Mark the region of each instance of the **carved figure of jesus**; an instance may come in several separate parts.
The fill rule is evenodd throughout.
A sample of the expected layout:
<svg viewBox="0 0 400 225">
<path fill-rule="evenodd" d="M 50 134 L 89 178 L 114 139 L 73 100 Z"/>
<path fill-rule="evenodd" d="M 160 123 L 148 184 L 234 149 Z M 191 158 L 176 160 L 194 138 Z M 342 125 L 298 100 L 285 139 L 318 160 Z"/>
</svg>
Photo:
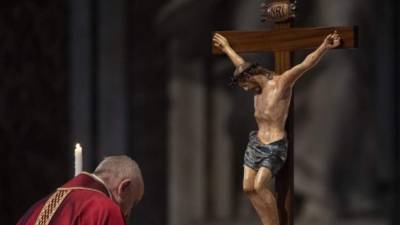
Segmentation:
<svg viewBox="0 0 400 225">
<path fill-rule="evenodd" d="M 250 132 L 248 144 L 244 156 L 244 168 L 243 189 L 259 216 L 264 225 L 279 225 L 279 219 L 276 199 L 274 193 L 266 186 L 282 167 L 286 160 L 288 143 L 285 130 L 285 125 L 288 114 L 293 88 L 297 80 L 307 71 L 315 66 L 319 61 L 327 50 L 338 47 L 341 42 L 341 36 L 335 31 L 326 37 L 322 43 L 315 51 L 311 53 L 299 64 L 281 74 L 266 69 L 255 63 L 247 62 L 234 51 L 226 38 L 219 34 L 215 34 L 213 38 L 213 44 L 224 52 L 230 59 L 236 68 L 232 78 L 232 85 L 238 85 L 242 90 L 254 93 L 254 101 L 255 117 L 259 130 Z"/>
</svg>

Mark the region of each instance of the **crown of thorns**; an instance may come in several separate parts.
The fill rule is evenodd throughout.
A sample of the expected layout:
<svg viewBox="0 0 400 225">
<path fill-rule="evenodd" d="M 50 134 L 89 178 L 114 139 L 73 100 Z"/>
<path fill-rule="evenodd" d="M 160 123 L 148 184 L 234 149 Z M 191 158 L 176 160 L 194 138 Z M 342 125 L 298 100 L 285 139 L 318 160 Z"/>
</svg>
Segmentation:
<svg viewBox="0 0 400 225">
<path fill-rule="evenodd" d="M 261 67 L 258 63 L 254 63 L 246 62 L 237 67 L 234 72 L 232 77 L 231 78 L 230 86 L 233 86 L 238 84 L 240 80 L 247 79 L 252 75 L 258 74 L 261 70 L 262 73 L 270 74 L 273 72 Z"/>
</svg>

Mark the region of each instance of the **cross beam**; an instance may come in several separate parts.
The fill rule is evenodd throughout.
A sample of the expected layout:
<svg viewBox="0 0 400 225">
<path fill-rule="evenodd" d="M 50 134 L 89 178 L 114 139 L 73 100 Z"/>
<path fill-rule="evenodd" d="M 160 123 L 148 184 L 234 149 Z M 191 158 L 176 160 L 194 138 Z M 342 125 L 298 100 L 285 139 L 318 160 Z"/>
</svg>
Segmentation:
<svg viewBox="0 0 400 225">
<path fill-rule="evenodd" d="M 248 53 L 284 51 L 291 51 L 305 49 L 313 49 L 318 47 L 322 42 L 326 36 L 336 30 L 337 30 L 341 37 L 342 41 L 340 48 L 354 48 L 358 47 L 357 39 L 358 33 L 357 25 L 352 27 L 330 27 L 308 28 L 295 28 L 275 29 L 271 31 L 216 31 L 227 38 L 233 49 L 238 53 Z M 222 54 L 221 50 L 214 46 L 212 50 L 213 54 Z"/>
<path fill-rule="evenodd" d="M 314 49 L 318 47 L 327 35 L 337 30 L 343 40 L 339 48 L 358 48 L 358 26 L 337 27 L 295 28 L 291 28 L 291 19 L 293 7 L 289 0 L 272 0 L 272 3 L 263 7 L 268 18 L 278 17 L 285 18 L 284 21 L 275 21 L 275 27 L 270 31 L 261 30 L 259 31 L 216 31 L 228 39 L 233 49 L 239 53 L 258 53 L 273 52 L 275 60 L 275 72 L 281 74 L 292 67 L 291 58 L 291 52 L 296 50 L 307 49 Z M 286 163 L 277 176 L 276 182 L 277 200 L 281 225 L 293 225 L 293 208 L 294 176 L 293 155 L 294 131 L 293 133 L 294 112 L 293 95 L 286 126 L 287 134 L 289 142 L 288 155 Z M 212 51 L 215 55 L 223 53 L 213 45 Z"/>
</svg>

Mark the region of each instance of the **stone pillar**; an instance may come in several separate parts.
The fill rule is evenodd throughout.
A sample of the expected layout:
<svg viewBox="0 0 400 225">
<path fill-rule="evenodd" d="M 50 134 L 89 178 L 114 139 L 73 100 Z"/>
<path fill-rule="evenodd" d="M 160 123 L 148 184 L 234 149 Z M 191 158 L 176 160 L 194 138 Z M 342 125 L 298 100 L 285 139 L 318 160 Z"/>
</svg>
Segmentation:
<svg viewBox="0 0 400 225">
<path fill-rule="evenodd" d="M 169 123 L 168 128 L 169 132 L 168 157 L 170 166 L 168 171 L 169 177 L 168 210 L 169 220 L 168 224 L 173 225 L 184 225 L 199 221 L 204 218 L 206 211 L 205 205 L 206 201 L 206 174 L 205 161 L 206 157 L 205 152 L 206 137 L 205 130 L 206 117 L 205 104 L 205 87 L 202 81 L 204 78 L 204 66 L 200 60 L 190 61 L 185 61 L 178 53 L 178 45 L 177 41 L 172 41 L 171 48 L 172 62 L 170 70 L 171 77 L 169 84 L 168 92 L 170 97 Z"/>
<path fill-rule="evenodd" d="M 109 1 L 71 0 L 70 5 L 71 12 L 70 23 L 70 59 L 71 77 L 70 81 L 71 123 L 71 149 L 74 142 L 81 142 L 84 149 L 84 170 L 92 170 L 105 155 L 126 153 L 127 139 L 127 120 L 125 78 L 125 30 L 126 26 L 124 0 Z"/>
<path fill-rule="evenodd" d="M 211 196 L 214 216 L 217 221 L 220 220 L 226 221 L 230 219 L 232 215 L 234 206 L 233 195 L 235 189 L 232 185 L 234 184 L 233 180 L 233 176 L 238 174 L 233 174 L 233 148 L 231 138 L 228 131 L 230 114 L 232 109 L 232 99 L 224 88 L 224 87 L 219 84 L 212 89 L 212 105 L 213 103 L 212 112 L 212 135 L 213 139 L 210 151 L 212 155 L 208 156 L 208 160 L 212 160 L 212 171 L 209 175 L 212 183 L 212 191 Z"/>
<path fill-rule="evenodd" d="M 70 95 L 70 123 L 71 141 L 70 146 L 72 151 L 74 142 L 80 142 L 84 149 L 84 170 L 89 170 L 94 166 L 93 153 L 93 148 L 96 146 L 93 139 L 94 117 L 96 114 L 93 107 L 95 97 L 93 91 L 95 84 L 93 84 L 95 72 L 96 71 L 93 67 L 95 61 L 94 48 L 94 36 L 92 26 L 93 14 L 91 0 L 69 0 L 70 16 L 70 25 L 69 29 L 70 41 L 69 47 L 70 77 L 69 91 Z M 73 164 L 72 159 L 70 164 Z"/>
<path fill-rule="evenodd" d="M 104 155 L 115 154 L 125 154 L 127 151 L 127 132 L 128 120 L 127 111 L 125 71 L 126 44 L 125 40 L 126 34 L 126 0 L 99 0 L 97 28 L 98 42 L 97 48 L 98 54 L 98 60 L 97 67 L 98 77 L 97 81 L 98 107 L 97 121 L 98 125 L 98 151 L 99 161 Z"/>
</svg>

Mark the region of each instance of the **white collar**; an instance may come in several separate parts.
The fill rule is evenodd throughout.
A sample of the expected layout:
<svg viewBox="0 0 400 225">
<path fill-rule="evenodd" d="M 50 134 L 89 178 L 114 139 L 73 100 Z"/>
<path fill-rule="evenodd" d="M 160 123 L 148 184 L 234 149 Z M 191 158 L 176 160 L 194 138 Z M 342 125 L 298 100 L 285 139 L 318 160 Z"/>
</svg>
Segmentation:
<svg viewBox="0 0 400 225">
<path fill-rule="evenodd" d="M 111 192 L 104 181 L 99 177 L 92 173 L 82 172 L 83 173 L 90 176 L 102 184 L 103 184 L 103 185 L 106 189 L 110 198 L 112 198 L 112 196 Z"/>
</svg>

